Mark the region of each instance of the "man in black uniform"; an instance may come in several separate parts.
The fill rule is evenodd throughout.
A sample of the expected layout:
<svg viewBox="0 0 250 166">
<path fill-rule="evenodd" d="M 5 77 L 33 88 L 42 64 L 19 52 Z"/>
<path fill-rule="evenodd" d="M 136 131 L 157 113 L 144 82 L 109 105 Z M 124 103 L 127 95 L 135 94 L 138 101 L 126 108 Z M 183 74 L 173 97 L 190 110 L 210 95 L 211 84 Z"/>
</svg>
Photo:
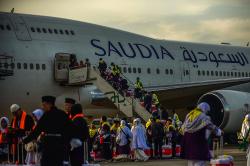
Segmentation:
<svg viewBox="0 0 250 166">
<path fill-rule="evenodd" d="M 71 110 L 72 120 L 72 125 L 74 129 L 72 132 L 71 146 L 70 157 L 71 166 L 81 166 L 87 158 L 85 158 L 83 157 L 87 157 L 88 153 L 86 153 L 87 151 L 86 147 L 84 147 L 84 142 L 88 142 L 87 141 L 89 137 L 89 132 L 88 125 L 85 119 L 83 114 L 82 107 L 80 104 L 77 104 L 73 105 Z M 85 151 L 85 155 L 84 153 Z"/>
<path fill-rule="evenodd" d="M 62 111 L 56 108 L 54 104 L 55 104 L 55 97 L 51 96 L 43 96 L 42 99 L 42 105 L 43 109 L 45 112 L 35 128 L 28 137 L 26 137 L 23 141 L 25 144 L 37 138 L 40 134 L 44 135 L 44 137 L 42 141 L 42 151 L 41 166 L 62 166 L 63 164 L 64 146 L 66 142 L 67 144 L 69 140 L 70 122 L 65 112 Z"/>
</svg>

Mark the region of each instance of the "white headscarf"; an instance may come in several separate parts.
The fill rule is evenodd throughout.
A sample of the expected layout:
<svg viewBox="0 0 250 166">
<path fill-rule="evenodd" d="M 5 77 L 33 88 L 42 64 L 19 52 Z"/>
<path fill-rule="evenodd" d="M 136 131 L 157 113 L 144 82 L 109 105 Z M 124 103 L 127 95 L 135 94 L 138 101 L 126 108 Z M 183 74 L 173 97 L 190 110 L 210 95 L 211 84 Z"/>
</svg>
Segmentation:
<svg viewBox="0 0 250 166">
<path fill-rule="evenodd" d="M 43 116 L 44 112 L 42 109 L 37 109 L 32 112 L 32 113 L 36 118 L 38 122 L 42 116 Z"/>
<path fill-rule="evenodd" d="M 207 114 L 210 110 L 210 107 L 208 103 L 204 102 L 201 103 L 196 107 L 202 110 L 203 112 L 203 113 Z"/>
<path fill-rule="evenodd" d="M 9 124 L 9 119 L 6 117 L 1 117 L 0 120 L 0 129 L 2 132 L 3 128 L 1 124 L 3 120 L 5 120 L 7 124 L 7 128 Z"/>
<path fill-rule="evenodd" d="M 127 123 L 123 120 L 121 120 L 120 125 L 120 127 L 124 127 L 126 124 Z"/>
</svg>

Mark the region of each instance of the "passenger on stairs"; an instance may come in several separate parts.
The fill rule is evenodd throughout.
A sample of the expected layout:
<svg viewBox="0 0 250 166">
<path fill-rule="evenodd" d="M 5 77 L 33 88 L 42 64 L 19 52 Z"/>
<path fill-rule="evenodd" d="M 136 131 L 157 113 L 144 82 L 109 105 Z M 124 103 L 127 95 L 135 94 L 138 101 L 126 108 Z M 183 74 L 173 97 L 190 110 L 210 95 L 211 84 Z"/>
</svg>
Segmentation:
<svg viewBox="0 0 250 166">
<path fill-rule="evenodd" d="M 150 92 L 146 92 L 146 94 L 144 98 L 144 105 L 146 110 L 150 113 L 151 113 L 152 101 L 152 93 Z"/>
<path fill-rule="evenodd" d="M 64 110 L 68 116 L 69 120 L 70 119 L 72 118 L 71 113 L 71 109 L 74 104 L 75 104 L 75 100 L 71 98 L 67 97 L 68 98 L 65 98 L 64 106 Z"/>
<path fill-rule="evenodd" d="M 107 68 L 107 65 L 105 61 L 101 58 L 100 57 L 99 62 L 98 68 L 100 73 L 103 78 L 105 77 L 105 73 Z"/>
<path fill-rule="evenodd" d="M 141 101 L 142 97 L 143 86 L 142 82 L 141 82 L 139 77 L 137 77 L 136 81 L 134 86 L 135 86 L 134 92 L 134 96 L 135 98 L 139 98 Z"/>
</svg>

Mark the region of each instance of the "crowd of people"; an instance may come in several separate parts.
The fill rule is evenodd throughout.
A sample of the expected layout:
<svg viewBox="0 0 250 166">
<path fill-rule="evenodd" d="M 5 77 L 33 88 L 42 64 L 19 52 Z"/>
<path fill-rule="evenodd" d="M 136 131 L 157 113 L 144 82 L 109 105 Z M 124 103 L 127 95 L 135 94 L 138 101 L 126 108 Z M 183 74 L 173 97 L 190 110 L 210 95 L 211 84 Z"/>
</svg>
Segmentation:
<svg viewBox="0 0 250 166">
<path fill-rule="evenodd" d="M 189 161 L 189 165 L 193 165 L 197 164 L 204 165 L 211 157 L 208 140 L 211 137 L 209 133 L 219 136 L 221 135 L 221 130 L 213 124 L 210 119 L 206 114 L 211 110 L 207 103 L 201 103 L 187 115 L 185 120 L 182 125 L 181 121 L 175 122 L 175 115 L 167 120 L 163 120 L 158 117 L 153 117 L 144 125 L 139 118 L 132 119 L 132 124 L 125 118 L 122 119 L 114 118 L 112 125 L 107 121 L 107 117 L 102 116 L 100 127 L 95 126 L 93 123 L 87 124 L 83 114 L 81 105 L 76 103 L 74 99 L 66 98 L 65 103 L 64 112 L 55 106 L 55 97 L 51 96 L 42 96 L 42 108 L 34 110 L 31 115 L 27 114 L 17 103 L 10 106 L 10 110 L 13 116 L 10 124 L 8 118 L 4 117 L 0 119 L 1 124 L 0 141 L 1 149 L 8 145 L 8 152 L 14 163 L 23 163 L 32 164 L 40 162 L 42 166 L 53 165 L 62 165 L 68 162 L 73 166 L 81 165 L 87 160 L 108 160 L 106 161 L 126 159 L 140 161 L 146 161 L 151 158 L 156 159 L 162 159 L 164 156 L 166 145 L 171 148 L 171 158 L 178 156 L 175 150 L 177 145 L 181 145 L 181 156 Z M 22 144 L 25 144 L 25 151 L 22 150 Z M 87 141 L 88 147 L 84 146 Z M 85 153 L 87 148 L 87 154 Z"/>
</svg>

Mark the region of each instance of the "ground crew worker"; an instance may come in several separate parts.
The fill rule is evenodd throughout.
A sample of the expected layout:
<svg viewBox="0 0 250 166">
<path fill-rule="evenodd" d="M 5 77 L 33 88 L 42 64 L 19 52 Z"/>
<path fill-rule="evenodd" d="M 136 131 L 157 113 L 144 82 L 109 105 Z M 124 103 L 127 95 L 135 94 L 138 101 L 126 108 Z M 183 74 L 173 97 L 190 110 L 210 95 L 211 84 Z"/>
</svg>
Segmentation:
<svg viewBox="0 0 250 166">
<path fill-rule="evenodd" d="M 99 64 L 98 68 L 102 77 L 106 76 L 105 75 L 105 72 L 107 68 L 107 65 L 105 61 L 101 58 L 99 60 Z"/>
<path fill-rule="evenodd" d="M 90 135 L 89 144 L 89 151 L 91 152 L 93 150 L 93 146 L 95 139 L 97 135 L 97 130 L 94 124 L 93 123 L 90 125 L 89 132 L 89 137 Z"/>
<path fill-rule="evenodd" d="M 85 163 L 84 162 L 86 159 L 84 155 L 84 152 L 86 149 L 84 151 L 84 142 L 87 142 L 89 135 L 87 123 L 84 117 L 82 110 L 82 106 L 80 104 L 77 104 L 73 105 L 71 110 L 72 120 L 72 126 L 74 130 L 72 132 L 72 138 L 70 142 L 71 146 L 70 156 L 70 160 L 71 166 L 80 166 Z M 89 155 L 87 154 L 85 154 L 85 155 Z"/>
<path fill-rule="evenodd" d="M 173 121 L 172 122 L 175 128 L 179 127 L 178 126 L 177 124 L 181 123 L 180 122 L 178 115 L 175 111 L 175 109 L 172 110 L 173 114 Z"/>
<path fill-rule="evenodd" d="M 137 77 L 135 84 L 134 94 L 135 98 L 137 98 L 141 99 L 142 98 L 142 94 L 143 86 L 142 82 L 141 82 L 139 77 Z"/>
<path fill-rule="evenodd" d="M 69 120 L 70 119 L 72 118 L 71 113 L 71 109 L 74 104 L 75 104 L 75 100 L 71 98 L 65 98 L 64 106 L 64 110 L 68 116 Z"/>
<path fill-rule="evenodd" d="M 2 154 L 0 156 L 0 160 L 3 161 L 7 160 L 8 156 L 8 154 L 7 154 L 9 150 L 8 145 L 9 140 L 8 137 L 9 131 L 8 129 L 9 121 L 7 117 L 1 117 L 0 120 L 0 149 L 2 150 Z"/>
<path fill-rule="evenodd" d="M 25 136 L 26 132 L 27 132 L 31 131 L 33 126 L 34 126 L 34 122 L 31 116 L 26 113 L 18 104 L 12 104 L 10 108 L 10 110 L 13 116 L 14 116 L 11 123 L 11 135 L 13 143 L 12 148 L 13 155 L 15 155 L 16 163 L 20 164 L 26 162 L 21 160 L 23 160 L 22 156 L 26 156 L 26 151 L 23 151 L 22 153 L 22 146 L 21 144 L 17 144 L 19 143 L 19 139 Z M 17 161 L 19 157 L 20 161 Z M 17 151 L 19 148 L 19 152 Z M 19 155 L 19 156 L 16 155 L 20 154 Z M 17 147 L 18 146 L 20 147 Z M 22 154 L 23 153 L 25 154 Z"/>
<path fill-rule="evenodd" d="M 45 135 L 44 136 L 41 158 L 40 162 L 42 166 L 62 166 L 63 164 L 64 150 L 64 145 L 69 142 L 69 138 L 70 134 L 69 135 L 71 125 L 66 113 L 63 111 L 56 108 L 55 103 L 56 98 L 52 96 L 43 96 L 42 99 L 42 105 L 43 109 L 45 112 L 44 114 L 38 122 L 37 126 L 35 128 L 23 141 L 26 144 L 31 141 L 37 139 L 37 137 L 41 134 Z"/>
</svg>

